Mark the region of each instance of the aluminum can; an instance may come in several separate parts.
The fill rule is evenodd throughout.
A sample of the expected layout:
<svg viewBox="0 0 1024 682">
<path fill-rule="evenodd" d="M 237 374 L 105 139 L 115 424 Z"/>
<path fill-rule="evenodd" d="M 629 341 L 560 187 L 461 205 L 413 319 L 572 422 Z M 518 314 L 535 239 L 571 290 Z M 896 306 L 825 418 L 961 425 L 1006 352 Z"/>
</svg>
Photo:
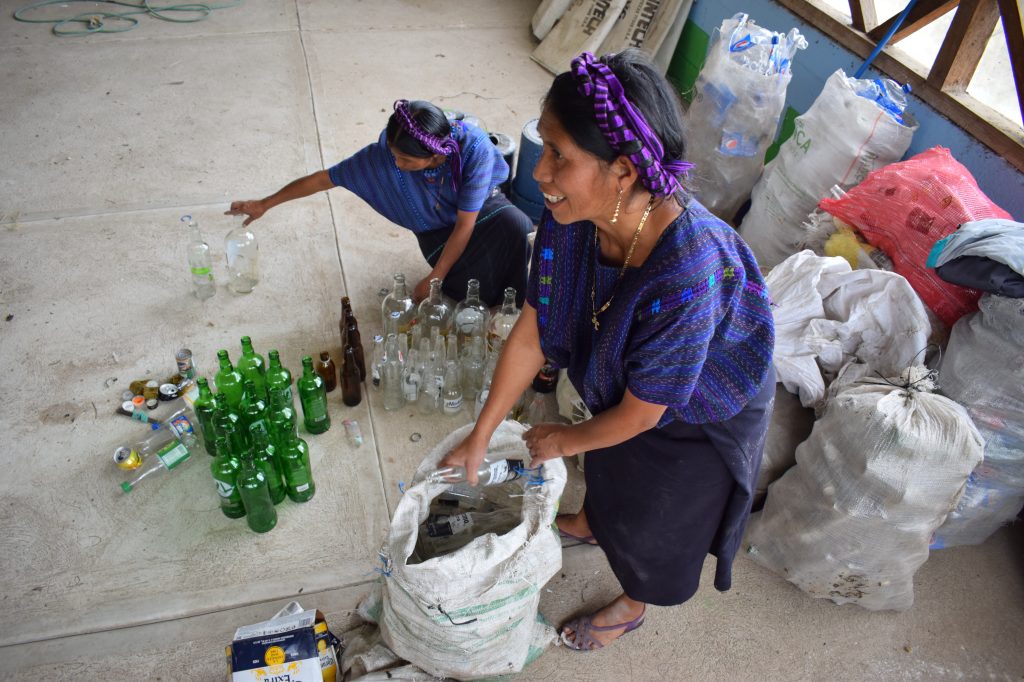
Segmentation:
<svg viewBox="0 0 1024 682">
<path fill-rule="evenodd" d="M 193 361 L 193 355 L 191 350 L 187 348 L 182 348 L 177 351 L 175 356 L 178 369 L 183 378 L 190 379 L 194 378 L 196 373 Z"/>
<path fill-rule="evenodd" d="M 133 470 L 139 467 L 142 463 L 142 458 L 135 449 L 126 446 L 122 446 L 117 448 L 114 452 L 113 458 L 116 465 L 123 470 Z"/>
</svg>

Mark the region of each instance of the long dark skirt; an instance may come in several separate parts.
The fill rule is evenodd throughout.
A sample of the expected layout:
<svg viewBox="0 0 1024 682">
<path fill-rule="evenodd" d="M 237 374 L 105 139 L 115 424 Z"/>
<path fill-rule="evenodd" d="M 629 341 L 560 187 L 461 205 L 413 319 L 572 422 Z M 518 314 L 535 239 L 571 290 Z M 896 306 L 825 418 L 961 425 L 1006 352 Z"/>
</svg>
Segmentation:
<svg viewBox="0 0 1024 682">
<path fill-rule="evenodd" d="M 466 283 L 473 278 L 480 280 L 481 300 L 491 307 L 502 304 L 505 287 L 514 287 L 517 292 L 517 304 L 521 306 L 525 297 L 530 251 L 528 236 L 533 229 L 532 221 L 498 191 L 483 204 L 471 237 L 463 253 L 445 278 L 442 287 L 443 293 L 454 300 L 462 300 L 466 294 Z M 454 227 L 416 234 L 422 255 L 432 267 L 436 264 Z"/>
<path fill-rule="evenodd" d="M 586 495 L 584 506 L 591 531 L 603 550 L 627 597 L 655 605 L 673 605 L 685 602 L 696 592 L 707 553 L 718 556 L 716 587 L 723 590 L 730 586 L 731 566 L 750 510 L 751 490 L 757 476 L 774 396 L 774 373 L 770 373 L 763 389 L 742 411 L 725 422 L 697 425 L 674 421 L 662 428 L 651 429 L 619 445 L 587 453 L 585 464 Z"/>
</svg>

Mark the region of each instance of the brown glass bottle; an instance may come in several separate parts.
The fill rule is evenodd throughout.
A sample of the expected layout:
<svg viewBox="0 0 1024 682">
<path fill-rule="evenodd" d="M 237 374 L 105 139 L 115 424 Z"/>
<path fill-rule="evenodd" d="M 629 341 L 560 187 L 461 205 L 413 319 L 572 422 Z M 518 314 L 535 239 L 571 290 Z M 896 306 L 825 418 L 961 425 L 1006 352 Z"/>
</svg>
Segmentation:
<svg viewBox="0 0 1024 682">
<path fill-rule="evenodd" d="M 341 299 L 341 315 L 339 319 L 339 327 L 341 339 L 341 346 L 343 350 L 348 345 L 347 336 L 348 316 L 352 314 L 352 310 L 349 297 L 343 296 Z"/>
<path fill-rule="evenodd" d="M 341 381 L 342 387 L 342 399 L 345 405 L 352 407 L 358 405 L 361 401 L 361 380 L 359 371 L 359 367 L 353 346 L 348 346 L 345 351 L 345 356 L 343 361 Z"/>
<path fill-rule="evenodd" d="M 319 360 L 314 367 L 315 372 L 323 379 L 325 385 L 325 389 L 328 393 L 334 390 L 337 384 L 337 367 L 327 351 L 321 351 Z"/>
<path fill-rule="evenodd" d="M 364 354 L 361 342 L 361 336 L 355 323 L 352 317 L 353 322 L 347 326 L 347 337 L 348 343 L 345 348 L 346 352 L 351 348 L 354 354 L 356 363 L 359 371 L 360 381 L 364 381 L 366 376 L 365 369 Z"/>
</svg>

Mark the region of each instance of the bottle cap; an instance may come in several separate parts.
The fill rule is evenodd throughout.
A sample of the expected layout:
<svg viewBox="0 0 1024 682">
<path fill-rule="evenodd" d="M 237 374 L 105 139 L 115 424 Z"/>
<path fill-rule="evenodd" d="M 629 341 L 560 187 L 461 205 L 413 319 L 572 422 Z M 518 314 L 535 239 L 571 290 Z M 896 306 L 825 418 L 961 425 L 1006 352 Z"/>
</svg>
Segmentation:
<svg viewBox="0 0 1024 682">
<path fill-rule="evenodd" d="M 126 412 L 131 413 L 135 411 L 135 406 L 133 400 L 124 400 L 121 405 L 122 410 Z"/>
<path fill-rule="evenodd" d="M 145 405 L 147 409 L 153 409 L 157 407 L 159 402 L 158 398 L 154 398 L 146 400 Z"/>
<path fill-rule="evenodd" d="M 132 398 L 132 402 L 135 409 L 142 409 L 145 405 L 145 399 L 142 395 L 137 395 Z"/>
</svg>

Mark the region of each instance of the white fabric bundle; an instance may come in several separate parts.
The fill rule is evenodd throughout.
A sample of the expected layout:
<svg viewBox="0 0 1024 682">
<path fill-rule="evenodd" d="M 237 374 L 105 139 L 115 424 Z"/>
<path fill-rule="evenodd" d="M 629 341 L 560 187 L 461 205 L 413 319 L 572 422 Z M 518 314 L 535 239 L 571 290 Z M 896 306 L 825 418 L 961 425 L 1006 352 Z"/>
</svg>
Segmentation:
<svg viewBox="0 0 1024 682">
<path fill-rule="evenodd" d="M 852 270 L 848 262 L 840 257 L 820 257 L 806 250 L 788 258 L 768 274 L 766 280 L 772 300 L 776 335 L 774 363 L 778 378 L 790 392 L 798 393 L 804 406 L 820 409 L 825 401 L 827 384 L 850 362 L 860 362 L 884 376 L 896 375 L 927 347 L 931 326 L 924 305 L 905 278 L 897 274 L 880 270 Z"/>
<path fill-rule="evenodd" d="M 830 599 L 837 603 L 855 603 L 872 610 L 909 608 L 913 602 L 913 575 L 928 556 L 930 537 L 956 503 L 970 471 L 982 460 L 983 440 L 964 409 L 947 398 L 930 392 L 934 387 L 933 374 L 923 367 L 914 367 L 887 381 L 866 379 L 844 386 L 829 404 L 807 440 L 797 448 L 796 465 L 770 487 L 764 511 L 752 517 L 746 541 L 749 555 L 814 597 Z"/>
</svg>

